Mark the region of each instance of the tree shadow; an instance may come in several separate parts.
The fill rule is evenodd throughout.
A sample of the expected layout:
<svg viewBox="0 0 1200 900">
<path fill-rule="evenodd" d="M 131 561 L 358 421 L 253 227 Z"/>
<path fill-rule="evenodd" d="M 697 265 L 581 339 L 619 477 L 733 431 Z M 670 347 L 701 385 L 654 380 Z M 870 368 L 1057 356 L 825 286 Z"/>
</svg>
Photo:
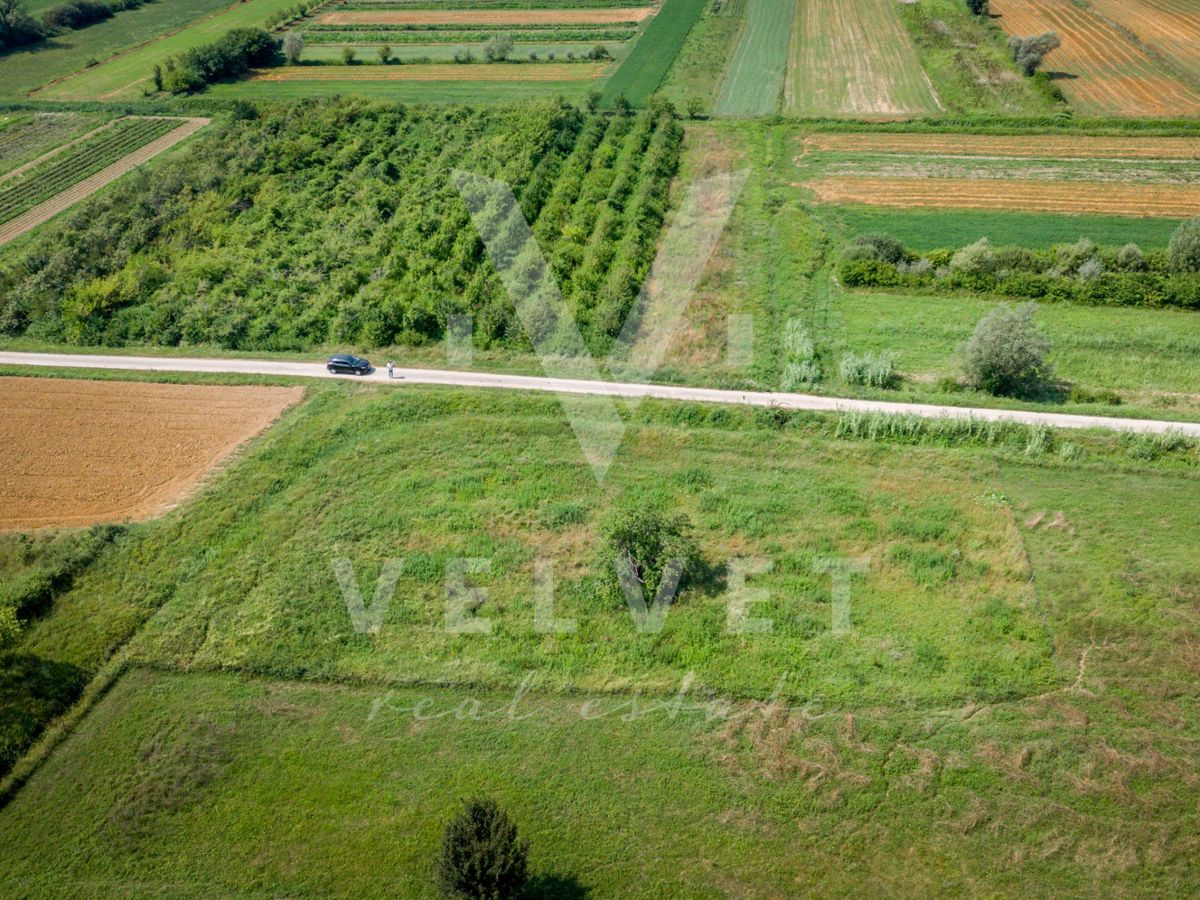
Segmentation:
<svg viewBox="0 0 1200 900">
<path fill-rule="evenodd" d="M 1078 75 L 1071 73 L 1056 71 L 1046 71 L 1045 73 L 1050 80 L 1075 80 L 1079 78 Z"/>
<path fill-rule="evenodd" d="M 551 874 L 546 874 L 532 877 L 526 887 L 525 896 L 531 900 L 584 900 L 591 895 L 591 889 L 582 884 L 573 876 L 563 876 Z"/>
</svg>

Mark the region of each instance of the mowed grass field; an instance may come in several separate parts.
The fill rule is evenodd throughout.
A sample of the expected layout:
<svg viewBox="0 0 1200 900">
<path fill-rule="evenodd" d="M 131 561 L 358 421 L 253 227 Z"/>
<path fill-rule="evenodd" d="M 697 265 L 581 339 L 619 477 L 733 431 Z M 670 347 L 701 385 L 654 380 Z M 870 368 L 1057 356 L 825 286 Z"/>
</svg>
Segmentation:
<svg viewBox="0 0 1200 900">
<path fill-rule="evenodd" d="M 1049 55 L 1043 67 L 1062 89 L 1074 107 L 1085 113 L 1101 115 L 1183 117 L 1200 115 L 1200 87 L 1175 75 L 1119 27 L 1070 0 L 995 0 L 991 6 L 992 13 L 999 16 L 998 21 L 1008 34 L 1025 36 L 1053 31 L 1059 35 L 1063 45 Z"/>
<path fill-rule="evenodd" d="M 285 0 L 247 0 L 233 5 L 222 3 L 214 5 L 205 15 L 197 3 L 186 3 L 188 14 L 179 24 L 187 25 L 172 33 L 141 44 L 106 61 L 37 91 L 35 98 L 53 100 L 113 100 L 138 98 L 151 83 L 151 75 L 154 65 L 163 63 L 167 58 L 197 46 L 214 41 L 231 29 L 241 27 L 262 27 L 271 14 L 295 4 Z M 153 10 L 172 0 L 144 6 L 141 11 Z M 119 23 L 125 16 L 137 13 L 123 13 L 104 24 Z"/>
<path fill-rule="evenodd" d="M 900 21 L 895 0 L 797 0 L 784 111 L 800 116 L 895 116 L 938 112 L 942 108 L 908 34 Z"/>
<path fill-rule="evenodd" d="M 795 0 L 746 0 L 744 24 L 727 70 L 715 110 L 718 115 L 748 116 L 779 112 L 788 61 L 788 49 L 795 10 Z"/>
<path fill-rule="evenodd" d="M 1134 461 L 1117 438 L 1078 436 L 1090 451 L 1074 463 L 1009 442 L 975 449 L 837 440 L 819 417 L 782 421 L 746 410 L 644 404 L 604 487 L 595 484 L 554 398 L 324 384 L 186 509 L 127 530 L 81 572 L 19 648 L 44 663 L 96 668 L 118 644 L 132 664 L 0 812 L 5 891 L 18 894 L 163 893 L 201 882 L 212 893 L 434 897 L 433 868 L 441 825 L 462 797 L 482 790 L 501 799 L 531 841 L 535 895 L 664 897 L 726 892 L 744 896 L 874 889 L 913 893 L 986 886 L 999 892 L 1135 890 L 1188 893 L 1195 887 L 1197 691 L 1200 574 L 1191 547 L 1200 530 L 1194 461 Z M 706 554 L 765 552 L 776 568 L 750 582 L 772 592 L 753 612 L 776 618 L 772 635 L 723 636 L 717 596 L 690 590 L 673 605 L 660 636 L 626 634 L 620 610 L 605 611 L 571 586 L 589 571 L 596 519 L 610 502 L 667 502 L 692 516 Z M 356 635 L 328 569 L 331 556 L 350 557 L 366 595 L 384 557 L 406 557 L 399 587 L 378 635 Z M 494 620 L 494 634 L 447 636 L 438 626 L 446 560 L 463 555 L 492 558 L 492 571 L 476 578 L 490 593 L 472 614 Z M 828 580 L 810 576 L 806 560 L 852 547 L 871 556 L 871 572 L 852 589 L 850 635 L 829 634 Z M 531 634 L 528 573 L 537 554 L 553 555 L 561 580 L 558 614 L 580 617 L 577 635 Z M 675 707 L 668 705 L 688 671 L 697 675 Z M 782 705 L 749 702 L 767 698 L 782 677 Z M 631 847 L 628 822 L 647 831 Z"/>
<path fill-rule="evenodd" d="M 230 7 L 229 0 L 157 0 L 137 9 L 120 12 L 108 20 L 54 37 L 47 42 L 0 56 L 0 98 L 14 98 L 36 91 L 53 81 L 84 72 L 92 61 L 99 63 L 187 26 L 192 23 Z M 97 93 L 84 92 L 79 97 L 93 100 Z M 161 60 L 153 59 L 146 65 L 150 66 Z M 60 95 L 75 98 L 75 94 Z"/>
</svg>

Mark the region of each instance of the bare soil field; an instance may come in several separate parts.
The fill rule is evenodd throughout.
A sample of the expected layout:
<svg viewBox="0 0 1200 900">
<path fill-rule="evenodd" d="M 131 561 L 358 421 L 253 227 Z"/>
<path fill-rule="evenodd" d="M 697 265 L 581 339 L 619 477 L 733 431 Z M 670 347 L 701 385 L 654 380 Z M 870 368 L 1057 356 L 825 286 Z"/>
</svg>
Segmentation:
<svg viewBox="0 0 1200 900">
<path fill-rule="evenodd" d="M 186 496 L 200 478 L 245 441 L 260 432 L 303 395 L 303 388 L 181 385 L 10 377 L 0 378 L 0 531 L 56 526 L 81 526 L 99 522 L 146 518 L 168 510 Z"/>
<path fill-rule="evenodd" d="M 1200 116 L 1200 92 L 1166 69 L 1118 29 L 1091 11 L 1068 0 L 992 0 L 991 9 L 1006 32 L 1013 35 L 1028 36 L 1052 30 L 1059 35 L 1063 45 L 1049 55 L 1044 66 L 1071 101 L 1083 111 L 1092 113 L 1135 116 Z"/>
<path fill-rule="evenodd" d="M 1195 74 L 1200 74 L 1200 6 L 1192 0 L 1089 0 L 1089 5 L 1098 15 L 1135 35 L 1139 40 L 1177 65 Z"/>
<path fill-rule="evenodd" d="M 584 81 L 600 77 L 606 70 L 606 65 L 581 63 L 567 64 L 544 63 L 532 64 L 477 64 L 467 65 L 451 64 L 415 64 L 399 66 L 309 66 L 281 67 L 258 71 L 254 77 L 260 81 L 477 81 L 481 82 Z"/>
<path fill-rule="evenodd" d="M 881 178 L 835 177 L 815 180 L 804 185 L 813 190 L 819 202 L 894 207 L 915 207 L 1070 213 L 1096 213 L 1147 217 L 1184 218 L 1200 215 L 1200 185 L 1162 185 L 1099 183 L 1078 181 L 1066 182 L 940 178 Z"/>
<path fill-rule="evenodd" d="M 996 136 L 961 134 L 832 133 L 806 135 L 799 139 L 805 152 L 885 153 L 934 155 L 1063 159 L 1200 159 L 1200 140 L 1192 138 L 1072 136 L 1046 135 L 1024 136 Z"/>
<path fill-rule="evenodd" d="M 535 24 L 610 24 L 643 21 L 655 13 L 654 7 L 630 8 L 490 10 L 453 10 L 361 11 L 323 14 L 315 20 L 318 25 L 360 25 L 364 26 L 395 24 L 431 25 L 479 24 L 512 25 Z"/>
</svg>

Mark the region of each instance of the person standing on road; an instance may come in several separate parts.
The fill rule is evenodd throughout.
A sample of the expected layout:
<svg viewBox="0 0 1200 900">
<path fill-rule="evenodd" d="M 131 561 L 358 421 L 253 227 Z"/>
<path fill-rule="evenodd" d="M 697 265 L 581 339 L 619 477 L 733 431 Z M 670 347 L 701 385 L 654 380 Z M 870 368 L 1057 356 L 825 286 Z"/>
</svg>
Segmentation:
<svg viewBox="0 0 1200 900">
<path fill-rule="evenodd" d="M 387 371 L 389 380 L 394 378 L 394 365 L 393 361 L 389 360 L 387 364 Z"/>
</svg>

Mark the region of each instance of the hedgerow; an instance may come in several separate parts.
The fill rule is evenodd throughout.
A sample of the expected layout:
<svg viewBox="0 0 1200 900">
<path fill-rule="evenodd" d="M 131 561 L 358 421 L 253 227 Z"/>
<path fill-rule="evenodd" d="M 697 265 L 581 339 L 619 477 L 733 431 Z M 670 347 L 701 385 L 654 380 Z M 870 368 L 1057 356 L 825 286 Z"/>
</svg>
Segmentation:
<svg viewBox="0 0 1200 900">
<path fill-rule="evenodd" d="M 877 236 L 864 236 L 851 242 L 838 264 L 839 280 L 848 287 L 921 289 L 942 292 L 975 292 L 1048 302 L 1071 302 L 1094 305 L 1171 307 L 1200 310 L 1200 272 L 1191 270 L 1165 251 L 1142 251 L 1135 245 L 1099 247 L 1087 239 L 1038 251 L 1017 247 L 993 247 L 985 238 L 967 247 L 913 253 L 897 243 L 885 255 L 872 242 Z"/>
<path fill-rule="evenodd" d="M 438 340 L 452 314 L 470 315 L 477 345 L 529 345 L 450 176 L 453 168 L 475 172 L 510 183 L 591 345 L 604 346 L 616 334 L 649 269 L 680 152 L 681 130 L 669 107 L 659 104 L 633 117 L 598 117 L 549 101 L 497 108 L 411 107 L 353 99 L 330 99 L 264 109 L 257 118 L 219 126 L 154 167 L 133 174 L 47 228 L 24 251 L 0 265 L 0 332 L 76 344 L 204 344 L 250 350 L 297 350 L 332 344 L 367 347 Z"/>
</svg>

